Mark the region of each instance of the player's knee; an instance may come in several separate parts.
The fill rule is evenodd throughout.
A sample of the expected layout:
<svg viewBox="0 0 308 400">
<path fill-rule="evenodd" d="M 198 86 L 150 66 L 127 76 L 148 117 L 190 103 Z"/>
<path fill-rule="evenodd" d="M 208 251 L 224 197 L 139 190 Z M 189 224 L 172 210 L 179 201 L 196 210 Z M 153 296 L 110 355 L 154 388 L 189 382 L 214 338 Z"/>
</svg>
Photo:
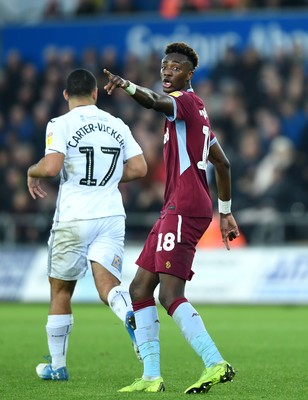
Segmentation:
<svg viewBox="0 0 308 400">
<path fill-rule="evenodd" d="M 133 301 L 137 301 L 141 299 L 142 297 L 142 292 L 143 292 L 141 287 L 133 280 L 130 285 L 129 288 L 129 293 L 132 300 Z"/>
<path fill-rule="evenodd" d="M 160 290 L 158 298 L 161 305 L 168 311 L 168 310 L 174 299 L 172 295 L 171 297 L 170 294 Z"/>
<path fill-rule="evenodd" d="M 133 302 L 136 301 L 142 301 L 142 300 L 150 298 L 153 295 L 149 289 L 148 291 L 148 288 L 141 284 L 133 280 L 131 284 L 130 285 L 129 290 L 130 296 Z"/>
</svg>

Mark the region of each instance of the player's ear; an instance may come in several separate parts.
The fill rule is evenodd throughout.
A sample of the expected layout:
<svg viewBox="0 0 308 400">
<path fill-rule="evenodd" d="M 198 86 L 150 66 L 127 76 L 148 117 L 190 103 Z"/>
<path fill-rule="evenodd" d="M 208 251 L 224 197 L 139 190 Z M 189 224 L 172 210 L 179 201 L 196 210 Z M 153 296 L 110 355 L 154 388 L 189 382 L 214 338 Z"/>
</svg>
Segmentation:
<svg viewBox="0 0 308 400">
<path fill-rule="evenodd" d="M 66 89 L 64 89 L 63 92 L 63 96 L 66 101 L 70 100 L 69 99 L 69 97 Z"/>
<path fill-rule="evenodd" d="M 192 70 L 188 71 L 187 75 L 186 82 L 190 82 L 192 78 L 194 71 L 195 70 Z"/>
<path fill-rule="evenodd" d="M 92 94 L 92 98 L 96 101 L 98 96 L 98 88 L 94 89 L 96 90 L 93 90 Z"/>
</svg>

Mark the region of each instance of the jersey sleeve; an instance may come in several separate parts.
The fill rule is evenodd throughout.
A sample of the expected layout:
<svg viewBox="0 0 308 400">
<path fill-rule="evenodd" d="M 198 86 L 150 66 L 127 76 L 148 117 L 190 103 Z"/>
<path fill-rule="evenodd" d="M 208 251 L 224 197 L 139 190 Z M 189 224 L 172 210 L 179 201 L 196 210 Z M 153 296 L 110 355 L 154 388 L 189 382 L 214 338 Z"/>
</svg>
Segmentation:
<svg viewBox="0 0 308 400">
<path fill-rule="evenodd" d="M 123 124 L 125 135 L 126 141 L 125 139 L 124 155 L 123 159 L 125 163 L 128 159 L 129 159 L 137 155 L 139 155 L 143 153 L 142 149 L 135 139 L 134 138 L 130 129 L 127 125 L 123 123 Z"/>
<path fill-rule="evenodd" d="M 184 120 L 192 113 L 195 107 L 195 105 L 190 96 L 188 93 L 180 91 L 176 91 L 169 94 L 169 95 L 172 100 L 174 104 L 174 115 L 172 116 L 167 117 L 170 122 L 174 121 L 175 119 Z"/>
<path fill-rule="evenodd" d="M 211 146 L 217 142 L 218 142 L 217 138 L 213 131 L 211 129 L 210 134 L 210 143 L 209 145 Z"/>
<path fill-rule="evenodd" d="M 60 119 L 54 119 L 48 122 L 46 129 L 46 138 L 45 151 L 45 155 L 56 152 L 64 153 L 62 154 L 66 155 L 67 150 L 66 135 L 65 124 L 64 120 L 59 118 Z"/>
</svg>

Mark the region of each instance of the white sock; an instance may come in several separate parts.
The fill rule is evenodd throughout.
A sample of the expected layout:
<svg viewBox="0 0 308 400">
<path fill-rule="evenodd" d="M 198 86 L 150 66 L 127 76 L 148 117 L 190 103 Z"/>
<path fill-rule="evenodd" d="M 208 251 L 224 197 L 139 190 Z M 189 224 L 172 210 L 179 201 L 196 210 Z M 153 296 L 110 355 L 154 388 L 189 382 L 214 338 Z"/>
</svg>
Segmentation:
<svg viewBox="0 0 308 400">
<path fill-rule="evenodd" d="M 143 379 L 150 380 L 160 377 L 160 344 L 159 337 L 160 323 L 156 306 L 149 306 L 135 312 L 135 316 L 136 326 L 135 335 L 138 346 L 143 362 L 144 371 L 143 374 Z"/>
<path fill-rule="evenodd" d="M 183 335 L 191 346 L 202 359 L 206 367 L 211 367 L 222 361 L 223 359 L 216 346 L 207 331 L 200 316 L 193 306 L 189 302 L 184 302 L 177 307 L 172 316 L 174 320 L 179 327 Z"/>
<path fill-rule="evenodd" d="M 136 328 L 135 333 L 136 339 L 138 346 L 139 346 L 146 342 L 151 341 L 159 341 L 159 336 L 160 324 L 157 310 L 157 306 L 150 306 L 139 310 L 134 313 L 135 315 Z"/>
<path fill-rule="evenodd" d="M 55 369 L 66 366 L 66 360 L 68 345 L 69 334 L 70 334 L 74 322 L 72 314 L 65 314 L 63 315 L 49 315 L 46 327 L 48 342 L 49 351 L 52 359 L 52 368 Z"/>
<path fill-rule="evenodd" d="M 128 290 L 119 285 L 111 289 L 108 295 L 107 299 L 109 306 L 113 312 L 117 315 L 119 319 L 125 322 L 125 318 L 128 311 L 132 311 L 132 307 L 131 300 Z"/>
<path fill-rule="evenodd" d="M 194 338 L 201 333 L 205 331 L 205 327 L 201 318 L 198 313 L 194 308 L 189 302 L 184 302 L 179 305 L 173 313 L 172 317 L 176 323 L 179 327 L 183 335 L 190 344 Z"/>
</svg>

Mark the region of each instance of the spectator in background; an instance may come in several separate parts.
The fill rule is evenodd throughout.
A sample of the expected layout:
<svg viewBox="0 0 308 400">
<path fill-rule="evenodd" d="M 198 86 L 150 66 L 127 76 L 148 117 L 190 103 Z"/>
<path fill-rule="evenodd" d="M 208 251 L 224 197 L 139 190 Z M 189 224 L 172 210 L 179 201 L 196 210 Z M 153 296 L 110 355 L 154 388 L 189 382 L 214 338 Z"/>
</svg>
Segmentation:
<svg viewBox="0 0 308 400">
<path fill-rule="evenodd" d="M 6 119 L 4 113 L 0 111 L 0 149 L 2 149 L 7 145 L 6 136 Z M 1 111 L 1 106 L 0 109 Z"/>
<path fill-rule="evenodd" d="M 301 134 L 305 125 L 307 121 L 307 116 L 304 111 L 303 107 L 301 105 L 297 106 L 294 101 L 293 102 L 289 96 L 287 99 L 281 101 L 280 111 L 281 127 L 281 133 L 292 141 L 295 148 L 300 149 Z"/>
<path fill-rule="evenodd" d="M 98 74 L 100 70 L 99 65 L 98 55 L 95 49 L 96 48 L 88 47 L 82 52 L 80 61 L 84 68 L 85 68 L 91 71 L 96 75 Z"/>
<path fill-rule="evenodd" d="M 259 78 L 261 69 L 264 63 L 260 56 L 256 50 L 250 47 L 244 49 L 243 54 L 237 55 L 238 59 L 237 64 L 238 68 L 237 72 L 234 76 L 239 86 L 241 95 L 246 108 L 249 113 L 253 113 L 255 109 L 259 106 L 262 101 L 263 97 L 260 93 L 260 83 Z M 214 67 L 214 71 L 217 69 Z"/>
<path fill-rule="evenodd" d="M 113 13 L 132 13 L 137 11 L 134 4 L 134 0 L 106 0 L 107 2 L 107 11 Z"/>
<path fill-rule="evenodd" d="M 132 0 L 134 5 L 135 10 L 139 12 L 158 12 L 160 5 L 162 0 L 150 0 L 146 1 L 142 0 Z"/>
<path fill-rule="evenodd" d="M 27 111 L 23 105 L 17 103 L 11 107 L 8 118 L 7 131 L 7 136 L 9 136 L 8 141 L 9 141 L 15 137 L 16 140 L 23 142 L 29 142 L 32 140 L 33 126 L 33 121 L 31 117 L 27 112 Z"/>
<path fill-rule="evenodd" d="M 5 102 L 1 105 L 5 108 L 3 110 L 7 113 L 11 106 L 15 103 L 18 90 L 20 86 L 21 80 L 21 72 L 24 61 L 21 58 L 19 51 L 16 49 L 12 49 L 7 56 L 6 62 L 4 66 L 5 70 L 5 78 L 3 82 L 4 88 L 4 93 Z"/>
<path fill-rule="evenodd" d="M 298 160 L 300 164 L 301 168 L 301 175 L 303 184 L 304 194 L 303 198 L 301 200 L 304 206 L 304 212 L 308 213 L 308 189 L 307 191 L 308 185 L 308 117 L 306 123 L 306 124 L 302 130 L 299 145 L 299 150 L 298 152 L 299 156 Z M 308 105 L 306 106 L 307 110 L 307 114 L 308 112 Z"/>
<path fill-rule="evenodd" d="M 251 5 L 252 7 L 265 8 L 278 8 L 287 7 L 291 8 L 296 7 L 305 7 L 306 5 L 306 0 L 251 0 Z"/>
<path fill-rule="evenodd" d="M 180 14 L 187 11 L 191 12 L 192 11 L 198 12 L 202 11 L 207 10 L 211 7 L 211 0 L 181 0 L 177 1 L 171 0 L 161 0 L 159 9 L 161 17 L 168 19 L 176 18 Z"/>
<path fill-rule="evenodd" d="M 295 153 L 293 144 L 289 139 L 282 137 L 276 137 L 271 142 L 269 151 L 258 165 L 254 175 L 252 178 L 251 185 L 249 192 L 251 196 L 259 199 L 258 202 L 266 203 L 275 210 L 286 211 L 290 209 L 290 205 L 288 199 L 290 191 L 289 188 L 296 183 L 297 170 L 294 170 L 294 161 Z M 286 189 L 282 194 L 282 186 Z"/>
<path fill-rule="evenodd" d="M 250 207 L 256 203 L 251 198 L 251 186 L 256 174 L 258 166 L 262 157 L 262 151 L 260 137 L 257 130 L 252 127 L 248 127 L 242 132 L 240 134 L 239 144 L 237 153 L 233 155 L 235 160 L 233 169 L 234 193 L 234 204 L 237 210 L 241 210 Z"/>
<path fill-rule="evenodd" d="M 96 14 L 99 10 L 99 3 L 95 0 L 78 0 L 78 2 L 75 13 L 77 15 L 75 16 L 80 16 L 91 15 Z"/>
<path fill-rule="evenodd" d="M 44 155 L 45 139 L 45 132 L 46 126 L 51 117 L 49 104 L 45 101 L 41 100 L 43 101 L 36 102 L 32 110 L 33 127 L 32 138 L 33 146 L 35 154 L 39 158 Z"/>
<path fill-rule="evenodd" d="M 62 11 L 59 2 L 59 0 L 49 0 L 43 12 L 43 19 L 46 20 L 53 19 L 57 19 L 62 18 Z"/>
</svg>

